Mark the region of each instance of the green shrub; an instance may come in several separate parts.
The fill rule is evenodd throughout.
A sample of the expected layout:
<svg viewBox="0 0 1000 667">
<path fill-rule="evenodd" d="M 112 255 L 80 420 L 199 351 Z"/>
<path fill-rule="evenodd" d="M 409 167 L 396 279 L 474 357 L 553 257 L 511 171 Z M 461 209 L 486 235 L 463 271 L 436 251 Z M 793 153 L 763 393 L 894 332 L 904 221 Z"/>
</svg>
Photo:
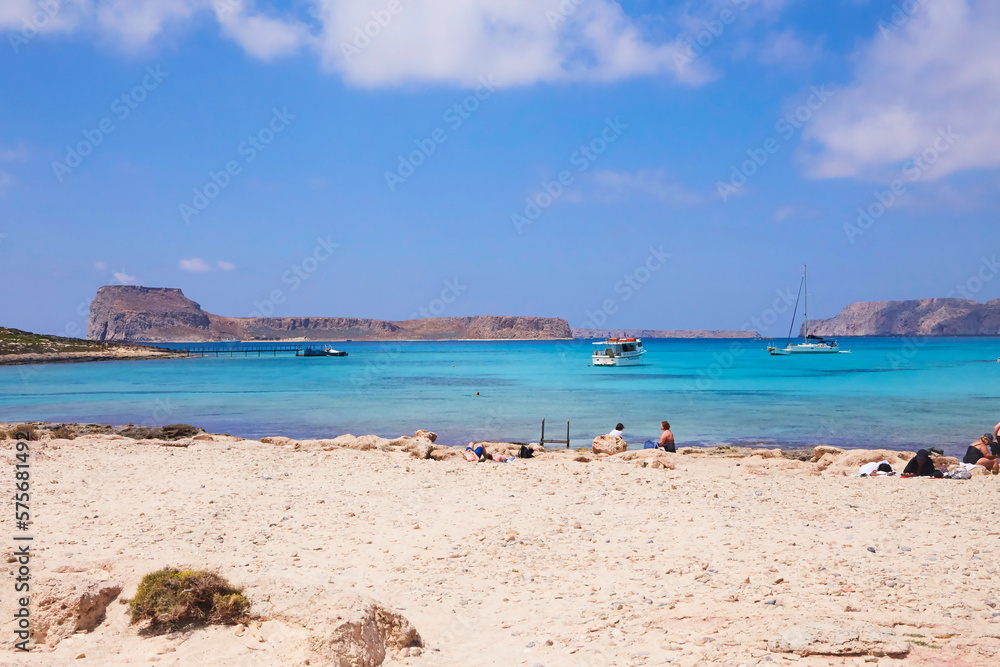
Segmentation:
<svg viewBox="0 0 1000 667">
<path fill-rule="evenodd" d="M 60 425 L 51 430 L 52 439 L 59 439 L 72 440 L 77 437 L 77 433 L 73 430 L 64 425 Z"/>
<path fill-rule="evenodd" d="M 41 434 L 33 425 L 25 424 L 19 424 L 15 430 L 15 439 L 30 441 L 36 441 L 41 439 Z"/>
<path fill-rule="evenodd" d="M 218 574 L 206 571 L 184 570 L 166 568 L 144 576 L 133 599 L 129 603 L 131 623 L 149 621 L 148 631 L 169 630 L 192 624 L 234 624 L 248 619 L 251 603 L 243 594 L 242 589 L 233 586 Z"/>
</svg>

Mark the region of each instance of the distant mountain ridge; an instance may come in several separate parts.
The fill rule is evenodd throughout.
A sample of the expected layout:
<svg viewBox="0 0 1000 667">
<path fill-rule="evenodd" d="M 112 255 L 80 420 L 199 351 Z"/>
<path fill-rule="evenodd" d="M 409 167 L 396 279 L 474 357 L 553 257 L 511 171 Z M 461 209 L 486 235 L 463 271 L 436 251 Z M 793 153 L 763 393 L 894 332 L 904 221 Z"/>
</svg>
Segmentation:
<svg viewBox="0 0 1000 667">
<path fill-rule="evenodd" d="M 950 297 L 901 301 L 859 302 L 850 304 L 832 319 L 810 320 L 808 333 L 823 336 L 1000 336 L 1000 298 L 984 303 Z"/>
<path fill-rule="evenodd" d="M 716 330 L 663 330 L 641 329 L 615 329 L 609 330 L 574 328 L 572 330 L 575 339 L 605 339 L 609 337 L 635 337 L 648 339 L 661 338 L 760 338 L 759 332 L 751 331 Z"/>
<path fill-rule="evenodd" d="M 199 304 L 187 298 L 180 289 L 133 286 L 105 286 L 100 288 L 91 304 L 87 334 L 89 340 L 136 342 L 206 342 L 232 339 L 247 340 L 301 339 L 306 340 L 364 340 L 571 339 L 572 333 L 566 320 L 559 318 L 490 316 L 435 318 L 398 321 L 337 317 L 258 317 L 238 318 L 219 316 L 203 311 Z"/>
</svg>

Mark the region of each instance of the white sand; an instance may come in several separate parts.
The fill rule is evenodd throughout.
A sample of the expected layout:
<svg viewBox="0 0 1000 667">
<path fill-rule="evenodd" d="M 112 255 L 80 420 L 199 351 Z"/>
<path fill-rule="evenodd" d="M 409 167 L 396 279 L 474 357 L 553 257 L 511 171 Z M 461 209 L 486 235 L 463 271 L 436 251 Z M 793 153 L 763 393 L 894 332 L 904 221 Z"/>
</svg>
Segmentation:
<svg viewBox="0 0 1000 667">
<path fill-rule="evenodd" d="M 402 613 L 415 625 L 427 645 L 421 656 L 389 659 L 389 665 L 683 665 L 866 664 L 864 658 L 769 653 L 766 642 L 782 627 L 809 621 L 877 624 L 914 643 L 906 660 L 868 658 L 880 665 L 995 665 L 999 657 L 1000 478 L 990 476 L 964 481 L 848 478 L 814 464 L 772 459 L 670 454 L 677 470 L 652 469 L 610 459 L 586 463 L 556 457 L 502 464 L 418 460 L 400 452 L 299 451 L 229 437 L 178 448 L 105 436 L 85 436 L 72 441 L 32 442 L 35 578 L 67 565 L 79 569 L 102 567 L 132 595 L 142 575 L 167 565 L 217 569 L 266 610 L 269 596 L 294 598 L 296 586 L 313 585 L 363 593 Z M 126 607 L 116 600 L 99 629 L 64 640 L 51 652 L 10 652 L 12 580 L 0 594 L 4 641 L 0 664 L 303 664 L 302 630 L 275 621 L 249 627 L 217 627 L 143 639 L 127 624 Z M 5 535 L 13 534 L 12 509 L 0 513 Z M 3 456 L 13 462 L 12 441 L 6 441 Z"/>
</svg>

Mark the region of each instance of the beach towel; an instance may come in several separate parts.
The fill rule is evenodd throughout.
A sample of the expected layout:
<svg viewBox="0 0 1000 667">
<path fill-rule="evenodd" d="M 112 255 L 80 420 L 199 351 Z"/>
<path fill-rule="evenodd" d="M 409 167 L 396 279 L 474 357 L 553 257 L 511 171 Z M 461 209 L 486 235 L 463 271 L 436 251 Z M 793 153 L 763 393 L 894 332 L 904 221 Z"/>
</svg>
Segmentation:
<svg viewBox="0 0 1000 667">
<path fill-rule="evenodd" d="M 660 446 L 655 442 L 651 440 L 647 440 L 644 445 L 644 449 L 656 449 Z"/>
</svg>

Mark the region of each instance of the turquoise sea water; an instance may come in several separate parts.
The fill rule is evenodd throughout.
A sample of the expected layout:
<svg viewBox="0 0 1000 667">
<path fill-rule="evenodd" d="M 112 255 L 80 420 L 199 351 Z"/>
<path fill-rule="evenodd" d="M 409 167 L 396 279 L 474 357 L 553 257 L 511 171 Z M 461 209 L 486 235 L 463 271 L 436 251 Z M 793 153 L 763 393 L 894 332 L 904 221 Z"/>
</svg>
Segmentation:
<svg viewBox="0 0 1000 667">
<path fill-rule="evenodd" d="M 566 420 L 570 420 L 574 447 L 588 445 L 593 437 L 623 422 L 630 445 L 658 435 L 659 420 L 670 420 L 679 444 L 733 443 L 778 446 L 825 443 L 841 446 L 911 449 L 934 444 L 956 455 L 1000 420 L 1000 338 L 900 339 L 842 339 L 841 346 L 852 354 L 785 357 L 769 357 L 763 341 L 695 340 L 647 340 L 646 364 L 630 368 L 589 368 L 590 342 L 334 343 L 351 354 L 346 358 L 296 358 L 289 354 L 140 361 L 0 367 L 0 421 L 37 420 L 152 424 L 191 423 L 212 431 L 251 437 L 279 434 L 300 438 L 327 437 L 345 433 L 397 436 L 423 427 L 436 431 L 444 444 L 464 444 L 473 439 L 537 440 L 543 417 L 555 437 L 564 437 Z"/>
</svg>

